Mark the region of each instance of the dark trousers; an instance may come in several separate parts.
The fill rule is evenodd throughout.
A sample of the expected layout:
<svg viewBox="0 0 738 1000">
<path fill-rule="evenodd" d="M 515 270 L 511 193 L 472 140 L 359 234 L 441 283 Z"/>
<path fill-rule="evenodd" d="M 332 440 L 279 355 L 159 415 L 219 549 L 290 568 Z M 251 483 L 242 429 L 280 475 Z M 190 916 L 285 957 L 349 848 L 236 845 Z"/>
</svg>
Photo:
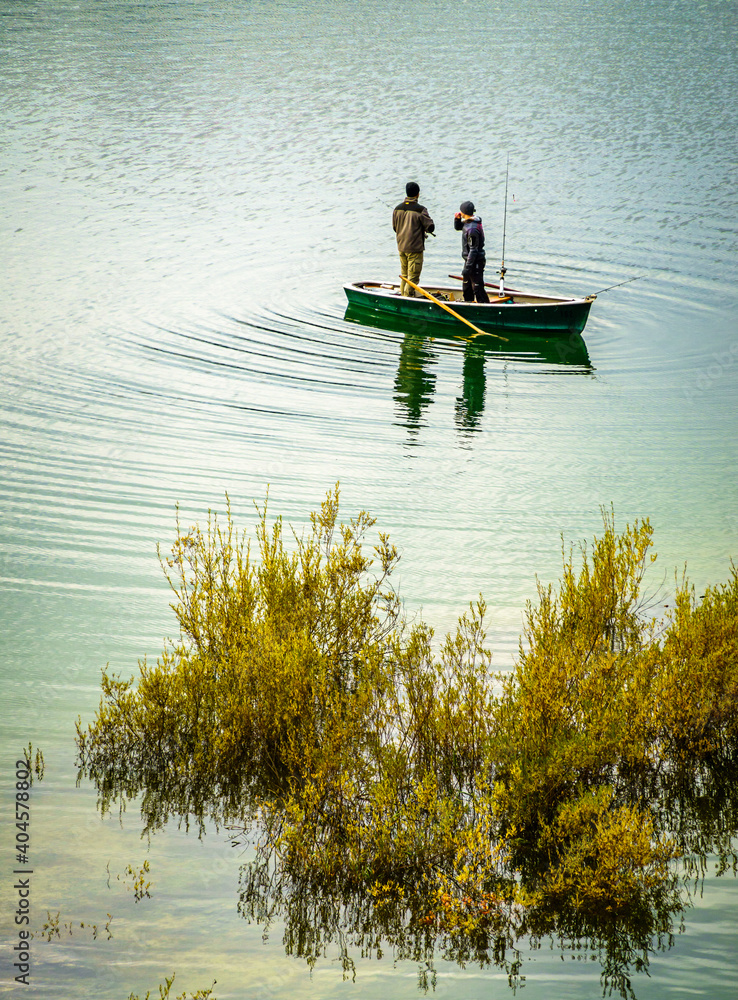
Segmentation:
<svg viewBox="0 0 738 1000">
<path fill-rule="evenodd" d="M 479 303 L 489 303 L 489 298 L 484 287 L 484 270 L 486 261 L 482 261 L 471 265 L 471 268 L 465 264 L 462 274 L 463 280 L 463 297 L 465 301 L 473 301 L 475 300 Z"/>
</svg>

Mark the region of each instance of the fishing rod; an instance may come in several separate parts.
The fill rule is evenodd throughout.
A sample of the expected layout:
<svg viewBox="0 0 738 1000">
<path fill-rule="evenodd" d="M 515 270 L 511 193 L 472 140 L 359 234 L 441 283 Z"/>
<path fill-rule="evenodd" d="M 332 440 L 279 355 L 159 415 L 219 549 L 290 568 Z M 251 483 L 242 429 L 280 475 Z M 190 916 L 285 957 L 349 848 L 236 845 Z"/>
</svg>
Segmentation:
<svg viewBox="0 0 738 1000">
<path fill-rule="evenodd" d="M 506 174 L 505 196 L 504 203 L 503 232 L 502 251 L 501 266 L 499 272 L 500 277 L 499 288 L 499 293 L 501 297 L 504 293 L 504 277 L 506 270 L 504 264 L 506 233 L 506 221 L 508 193 L 509 165 L 510 155 L 508 151 L 507 159 Z"/>
<path fill-rule="evenodd" d="M 620 286 L 647 276 L 647 274 L 637 276 L 615 284 L 606 288 L 600 290 L 591 294 L 597 295 L 601 294 L 616 287 L 620 287 Z"/>
</svg>

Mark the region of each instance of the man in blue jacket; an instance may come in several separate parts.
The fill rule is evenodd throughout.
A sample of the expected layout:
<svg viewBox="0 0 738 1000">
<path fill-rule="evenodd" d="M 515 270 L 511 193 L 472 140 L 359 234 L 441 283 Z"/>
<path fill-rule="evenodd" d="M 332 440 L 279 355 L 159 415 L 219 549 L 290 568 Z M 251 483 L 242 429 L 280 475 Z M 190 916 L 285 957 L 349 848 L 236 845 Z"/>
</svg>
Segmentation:
<svg viewBox="0 0 738 1000">
<path fill-rule="evenodd" d="M 484 286 L 484 270 L 486 262 L 485 241 L 481 217 L 475 214 L 474 204 L 470 201 L 463 201 L 454 219 L 454 229 L 462 231 L 462 253 L 464 264 L 462 272 L 463 286 L 463 296 L 465 301 L 476 301 L 480 303 L 488 303 L 489 299 Z"/>
</svg>

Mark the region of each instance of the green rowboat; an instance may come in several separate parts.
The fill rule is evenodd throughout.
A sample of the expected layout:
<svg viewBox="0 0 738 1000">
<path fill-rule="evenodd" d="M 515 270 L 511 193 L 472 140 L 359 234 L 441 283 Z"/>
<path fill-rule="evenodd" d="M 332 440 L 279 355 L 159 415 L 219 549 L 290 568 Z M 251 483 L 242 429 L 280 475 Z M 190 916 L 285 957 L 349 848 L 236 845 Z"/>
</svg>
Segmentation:
<svg viewBox="0 0 738 1000">
<path fill-rule="evenodd" d="M 488 303 L 464 302 L 461 288 L 423 285 L 424 289 L 482 331 L 493 333 L 527 334 L 547 337 L 580 334 L 584 329 L 595 295 L 577 298 L 543 295 L 505 288 L 504 298 Z M 401 296 L 399 283 L 368 281 L 359 281 L 343 286 L 352 311 L 360 310 L 366 314 L 384 318 L 391 317 L 420 324 L 429 322 L 455 328 L 464 328 L 464 324 L 426 297 Z M 493 298 L 495 286 L 491 286 Z"/>
</svg>

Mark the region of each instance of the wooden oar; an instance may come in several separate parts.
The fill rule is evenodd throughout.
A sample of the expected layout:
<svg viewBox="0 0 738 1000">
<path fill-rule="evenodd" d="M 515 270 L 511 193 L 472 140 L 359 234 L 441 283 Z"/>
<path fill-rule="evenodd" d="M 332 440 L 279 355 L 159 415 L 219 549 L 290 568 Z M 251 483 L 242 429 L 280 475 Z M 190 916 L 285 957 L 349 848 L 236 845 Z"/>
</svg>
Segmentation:
<svg viewBox="0 0 738 1000">
<path fill-rule="evenodd" d="M 456 312 L 440 300 L 406 277 L 401 277 L 401 281 L 405 282 L 441 308 L 472 329 L 477 335 L 492 336 L 507 342 L 508 338 L 481 330 Z"/>
</svg>

